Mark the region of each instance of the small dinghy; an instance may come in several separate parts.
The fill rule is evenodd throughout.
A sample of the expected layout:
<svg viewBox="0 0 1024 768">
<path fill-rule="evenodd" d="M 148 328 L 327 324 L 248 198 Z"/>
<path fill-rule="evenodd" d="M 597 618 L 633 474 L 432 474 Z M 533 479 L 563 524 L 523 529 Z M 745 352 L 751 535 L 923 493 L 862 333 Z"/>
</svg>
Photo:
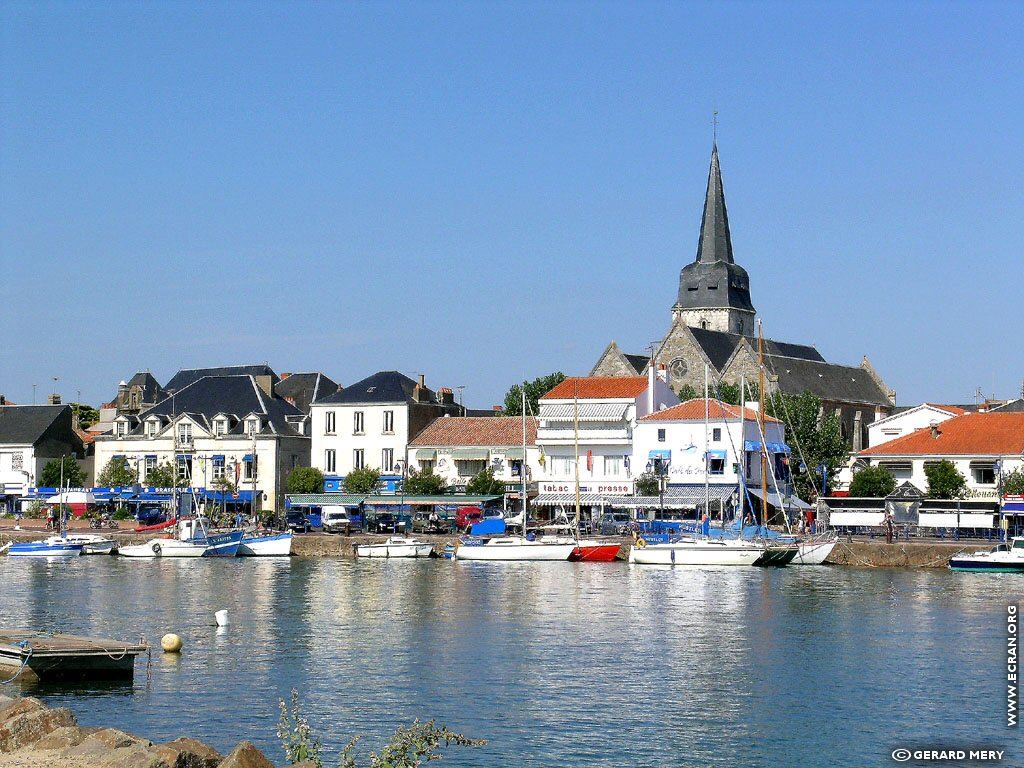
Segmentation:
<svg viewBox="0 0 1024 768">
<path fill-rule="evenodd" d="M 433 551 L 433 543 L 402 536 L 391 536 L 384 543 L 356 545 L 356 557 L 385 558 L 417 558 L 430 557 Z"/>
<path fill-rule="evenodd" d="M 1005 543 L 1000 544 L 992 550 L 954 556 L 949 563 L 949 568 L 954 571 L 979 572 L 1024 573 L 1024 537 L 1014 537 L 1009 544 Z"/>
</svg>

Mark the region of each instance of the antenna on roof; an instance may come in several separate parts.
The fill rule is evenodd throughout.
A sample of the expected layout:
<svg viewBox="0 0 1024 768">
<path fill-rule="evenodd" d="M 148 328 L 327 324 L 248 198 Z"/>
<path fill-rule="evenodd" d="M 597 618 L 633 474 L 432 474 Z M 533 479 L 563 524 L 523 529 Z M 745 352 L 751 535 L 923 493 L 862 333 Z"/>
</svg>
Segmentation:
<svg viewBox="0 0 1024 768">
<path fill-rule="evenodd" d="M 718 112 L 716 108 L 713 112 L 713 142 L 716 147 L 717 145 L 717 138 Z"/>
</svg>

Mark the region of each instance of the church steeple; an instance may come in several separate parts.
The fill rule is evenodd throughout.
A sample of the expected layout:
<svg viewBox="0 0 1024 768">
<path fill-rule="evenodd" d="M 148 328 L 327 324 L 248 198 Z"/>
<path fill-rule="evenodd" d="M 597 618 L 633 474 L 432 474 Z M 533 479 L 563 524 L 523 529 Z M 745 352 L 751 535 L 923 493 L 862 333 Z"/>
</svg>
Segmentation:
<svg viewBox="0 0 1024 768">
<path fill-rule="evenodd" d="M 747 272 L 734 259 L 716 141 L 713 146 L 696 259 L 681 269 L 677 302 L 672 308 L 674 319 L 690 326 L 747 335 L 753 333 L 755 310 L 751 302 Z"/>
<path fill-rule="evenodd" d="M 696 260 L 705 263 L 721 262 L 734 263 L 730 231 L 716 141 L 713 146 Z"/>
</svg>

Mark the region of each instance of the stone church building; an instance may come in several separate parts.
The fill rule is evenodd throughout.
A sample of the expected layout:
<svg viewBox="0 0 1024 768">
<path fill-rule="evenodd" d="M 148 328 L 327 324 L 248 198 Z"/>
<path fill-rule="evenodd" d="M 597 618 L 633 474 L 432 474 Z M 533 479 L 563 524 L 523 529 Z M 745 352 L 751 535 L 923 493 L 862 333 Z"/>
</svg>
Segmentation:
<svg viewBox="0 0 1024 768">
<path fill-rule="evenodd" d="M 701 393 L 704 385 L 704 364 L 708 362 L 713 379 L 736 384 L 744 373 L 749 383 L 758 381 L 758 342 L 756 336 L 756 311 L 752 302 L 748 272 L 734 260 L 717 146 L 713 148 L 696 259 L 681 269 L 677 299 L 672 308 L 672 325 L 653 355 L 656 362 L 668 366 L 673 390 L 689 384 Z M 855 452 L 867 446 L 867 425 L 890 414 L 896 398 L 865 356 L 858 367 L 828 363 L 814 346 L 764 339 L 764 353 L 767 392 L 780 391 L 797 395 L 809 390 L 822 399 L 824 408 L 840 413 L 845 437 Z M 634 376 L 645 373 L 651 361 L 646 354 L 627 354 L 612 340 L 590 373 L 594 376 Z"/>
</svg>

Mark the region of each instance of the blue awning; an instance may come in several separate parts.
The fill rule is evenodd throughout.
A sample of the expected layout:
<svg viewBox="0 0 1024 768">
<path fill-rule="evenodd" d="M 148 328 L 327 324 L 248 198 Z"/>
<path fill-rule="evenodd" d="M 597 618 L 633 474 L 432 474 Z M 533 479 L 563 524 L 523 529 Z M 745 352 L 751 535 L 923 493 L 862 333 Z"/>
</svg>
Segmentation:
<svg viewBox="0 0 1024 768">
<path fill-rule="evenodd" d="M 191 454 L 177 454 L 176 457 L 179 460 L 187 460 L 191 458 Z"/>
<path fill-rule="evenodd" d="M 146 454 L 145 459 L 156 459 L 158 458 L 157 455 L 147 455 Z"/>
<path fill-rule="evenodd" d="M 223 455 L 215 455 L 211 458 L 215 461 L 223 461 L 225 460 L 225 456 Z"/>
<path fill-rule="evenodd" d="M 649 459 L 654 459 L 659 458 L 665 460 L 671 460 L 671 450 L 658 449 L 654 449 L 649 451 Z"/>
<path fill-rule="evenodd" d="M 253 456 L 252 454 L 247 454 L 243 457 L 243 461 L 252 461 L 254 457 Z"/>
<path fill-rule="evenodd" d="M 707 455 L 708 459 L 718 459 L 724 461 L 727 459 L 727 450 L 708 450 Z"/>
<path fill-rule="evenodd" d="M 767 445 L 769 453 L 780 453 L 791 454 L 792 450 L 788 445 L 781 443 L 768 442 Z M 750 452 L 756 452 L 760 453 L 762 450 L 762 443 L 759 441 L 751 441 L 749 440 L 745 442 L 745 451 Z"/>
<path fill-rule="evenodd" d="M 113 457 L 112 455 L 112 460 L 123 460 L 127 457 L 124 455 L 114 455 Z"/>
</svg>

